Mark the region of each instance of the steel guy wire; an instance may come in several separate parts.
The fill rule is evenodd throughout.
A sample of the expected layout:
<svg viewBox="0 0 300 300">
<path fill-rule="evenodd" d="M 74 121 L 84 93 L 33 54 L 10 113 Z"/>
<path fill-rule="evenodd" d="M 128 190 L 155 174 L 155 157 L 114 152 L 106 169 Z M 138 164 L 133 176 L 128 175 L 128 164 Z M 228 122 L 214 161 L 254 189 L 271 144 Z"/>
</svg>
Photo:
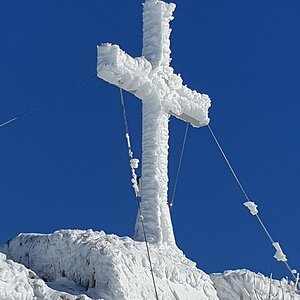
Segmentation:
<svg viewBox="0 0 300 300">
<path fill-rule="evenodd" d="M 94 75 L 90 77 L 75 84 L 69 88 L 66 89 L 56 95 L 46 99 L 37 105 L 29 109 L 10 119 L 0 124 L 0 128 L 1 128 L 25 116 L 52 102 L 56 100 L 65 94 L 66 94 L 79 87 L 83 85 L 98 75 L 94 74 Z"/>
</svg>

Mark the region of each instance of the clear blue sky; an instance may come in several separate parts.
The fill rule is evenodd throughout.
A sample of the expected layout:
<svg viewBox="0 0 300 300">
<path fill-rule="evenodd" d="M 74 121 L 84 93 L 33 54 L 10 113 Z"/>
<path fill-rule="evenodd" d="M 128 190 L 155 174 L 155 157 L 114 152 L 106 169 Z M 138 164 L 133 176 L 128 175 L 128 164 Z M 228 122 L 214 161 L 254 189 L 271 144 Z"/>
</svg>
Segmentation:
<svg viewBox="0 0 300 300">
<path fill-rule="evenodd" d="M 299 1 L 256 0 L 250 1 L 222 1 L 178 0 L 172 28 L 172 65 L 189 87 L 210 95 L 213 105 L 210 112 L 211 124 L 251 198 L 259 205 L 261 216 L 274 238 L 280 242 L 292 267 L 300 269 L 299 254 L 299 228 L 300 192 L 299 175 L 300 168 L 299 113 L 300 37 Z M 137 207 L 130 185 L 130 175 L 118 89 L 94 77 L 89 82 L 30 115 L 0 129 L 1 147 L 0 165 L 1 199 L 0 244 L 22 232 L 50 233 L 57 229 L 70 228 L 101 230 L 123 236 L 132 234 Z M 79 1 L 63 0 L 34 1 L 12 0 L 0 2 L 0 27 L 1 37 L 0 60 L 0 121 L 4 121 L 38 104 L 96 73 L 96 45 L 105 42 L 117 43 L 132 56 L 141 56 L 142 40 L 142 1 L 100 0 Z M 274 273 L 277 278 L 288 275 L 284 267 L 271 258 L 275 252 L 256 221 L 243 206 L 244 199 L 206 128 L 190 129 L 173 211 L 173 221 L 179 247 L 206 272 L 220 272 L 227 269 L 246 268 L 266 274 Z M 134 150 L 137 156 L 141 156 L 141 102 L 126 94 L 129 122 Z M 185 124 L 173 118 L 170 123 L 170 191 L 173 186 Z"/>
</svg>

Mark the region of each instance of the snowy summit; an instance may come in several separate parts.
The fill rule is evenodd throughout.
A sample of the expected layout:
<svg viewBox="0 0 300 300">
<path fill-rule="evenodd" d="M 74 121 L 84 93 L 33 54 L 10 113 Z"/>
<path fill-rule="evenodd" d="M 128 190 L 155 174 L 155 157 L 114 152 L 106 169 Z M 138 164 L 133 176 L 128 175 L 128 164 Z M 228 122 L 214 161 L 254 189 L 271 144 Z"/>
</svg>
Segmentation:
<svg viewBox="0 0 300 300">
<path fill-rule="evenodd" d="M 143 18 L 143 52 L 141 57 L 133 58 L 127 54 L 117 45 L 105 44 L 98 47 L 97 73 L 99 77 L 133 94 L 143 102 L 143 140 L 142 175 L 139 181 L 135 172 L 139 165 L 131 150 L 129 133 L 126 132 L 132 175 L 132 183 L 140 205 L 135 227 L 134 238 L 106 234 L 102 231 L 82 230 L 60 230 L 50 234 L 21 234 L 0 247 L 0 300 L 101 300 L 231 300 L 300 299 L 294 285 L 285 280 L 279 281 L 246 270 L 228 271 L 223 274 L 215 274 L 209 275 L 197 268 L 196 264 L 187 258 L 176 245 L 167 199 L 168 189 L 168 163 L 169 117 L 173 116 L 190 124 L 195 127 L 201 127 L 209 124 L 208 111 L 211 103 L 209 97 L 188 88 L 170 66 L 171 59 L 170 40 L 171 30 L 169 24 L 173 17 L 175 4 L 157 0 L 145 0 Z M 286 259 L 278 243 L 275 244 L 277 258 L 283 261 Z M 257 206 L 252 202 L 245 203 L 253 215 L 257 215 Z"/>
<path fill-rule="evenodd" d="M 76 230 L 61 230 L 48 235 L 38 234 L 21 234 L 13 240 L 7 242 L 0 250 L 4 254 L 0 254 L 0 300 L 56 300 L 60 299 L 71 300 L 152 300 L 156 299 L 153 288 L 148 259 L 144 243 L 135 241 L 128 237 L 121 238 L 114 235 L 106 235 L 103 231 L 99 232 Z M 159 299 L 170 300 L 255 300 L 259 299 L 294 300 L 300 299 L 293 287 L 285 279 L 281 281 L 273 280 L 246 270 L 228 271 L 223 274 L 214 274 L 210 276 L 197 268 L 195 263 L 186 258 L 182 252 L 176 247 L 166 244 L 158 246 L 150 244 L 150 249 L 154 274 L 156 281 Z"/>
</svg>

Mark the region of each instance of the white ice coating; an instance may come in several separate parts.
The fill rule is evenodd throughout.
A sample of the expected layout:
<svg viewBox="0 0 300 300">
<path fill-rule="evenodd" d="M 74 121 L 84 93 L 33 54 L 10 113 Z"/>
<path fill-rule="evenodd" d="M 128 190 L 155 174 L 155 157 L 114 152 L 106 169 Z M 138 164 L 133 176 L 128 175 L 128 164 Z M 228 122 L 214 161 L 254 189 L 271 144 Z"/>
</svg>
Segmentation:
<svg viewBox="0 0 300 300">
<path fill-rule="evenodd" d="M 149 101 L 154 97 L 153 101 L 159 101 L 163 105 L 163 109 L 168 113 L 184 121 L 189 122 L 192 126 L 197 127 L 205 126 L 209 123 L 208 110 L 211 104 L 209 97 L 205 94 L 201 94 L 196 91 L 190 89 L 184 85 L 180 75 L 175 74 L 173 69 L 169 66 L 161 66 L 154 68 L 150 62 L 144 57 L 133 58 L 127 54 L 117 45 L 108 44 L 98 45 L 98 56 L 97 71 L 98 77 L 127 91 L 133 94 L 144 102 Z"/>
<path fill-rule="evenodd" d="M 79 286 L 77 286 L 74 282 L 61 278 L 51 284 L 53 289 L 46 285 L 44 281 L 31 270 L 20 264 L 6 258 L 4 254 L 0 253 L 0 300 L 56 300 L 60 299 L 71 300 L 92 300 L 81 292 L 86 290 Z"/>
<path fill-rule="evenodd" d="M 274 256 L 274 258 L 278 261 L 286 262 L 287 260 L 286 256 L 283 252 L 279 243 L 280 242 L 276 242 L 272 243 L 272 244 L 274 248 L 275 248 L 276 252 Z"/>
<path fill-rule="evenodd" d="M 245 207 L 247 207 L 252 215 L 257 215 L 258 213 L 257 205 L 255 203 L 251 201 L 248 201 L 243 203 Z"/>
<path fill-rule="evenodd" d="M 169 66 L 171 60 L 170 39 L 171 29 L 169 25 L 169 22 L 174 19 L 173 15 L 176 5 L 172 3 L 168 4 L 161 1 L 154 0 L 150 0 L 145 2 L 144 6 L 143 21 L 143 56 L 155 66 L 164 65 Z M 160 18 L 156 17 L 160 15 Z"/>
<path fill-rule="evenodd" d="M 103 231 L 97 232 L 90 230 L 62 230 L 49 234 L 21 234 L 0 247 L 0 300 L 55 300 L 59 299 L 72 300 L 150 300 L 155 299 L 148 259 L 144 243 L 137 242 L 127 237 L 120 238 L 114 235 L 106 235 Z M 280 281 L 268 278 L 261 274 L 257 274 L 247 270 L 226 271 L 222 274 L 213 274 L 209 276 L 202 271 L 196 268 L 196 264 L 186 258 L 180 249 L 166 245 L 149 245 L 153 264 L 153 269 L 158 291 L 159 300 L 260 300 L 268 299 L 285 300 L 300 300 L 300 296 L 297 292 L 294 284 L 284 279 Z"/>
<path fill-rule="evenodd" d="M 168 187 L 168 148 L 169 132 L 168 125 L 170 114 L 197 127 L 205 126 L 209 123 L 208 112 L 210 105 L 210 100 L 208 96 L 190 89 L 184 85 L 180 75 L 175 74 L 173 69 L 169 66 L 170 60 L 170 28 L 169 23 L 173 18 L 172 14 L 175 8 L 174 4 L 156 0 L 146 0 L 144 6 L 144 36 L 143 57 L 133 58 L 127 54 L 116 45 L 104 44 L 98 47 L 98 54 L 97 73 L 99 77 L 133 94 L 143 101 L 143 139 L 142 176 L 141 180 L 142 190 L 142 199 L 141 204 L 147 236 L 152 243 L 167 243 L 175 246 L 175 239 L 167 201 Z M 143 232 L 138 215 L 135 228 L 135 239 L 144 240 Z"/>
<path fill-rule="evenodd" d="M 61 299 L 76 300 L 86 300 L 90 299 L 105 300 L 154 300 L 155 297 L 149 265 L 144 243 L 135 241 L 127 237 L 121 238 L 114 235 L 106 235 L 103 231 L 99 232 L 75 230 L 62 230 L 47 235 L 35 234 L 21 234 L 0 248 L 9 257 L 31 269 L 40 277 L 44 279 L 53 289 L 59 282 L 65 284 L 65 289 L 73 282 L 73 290 L 78 294 L 86 294 L 86 299 L 82 296 L 77 298 L 66 297 L 32 298 L 34 297 L 22 298 L 7 298 L 11 300 L 53 300 Z M 153 269 L 158 291 L 159 299 L 172 300 L 219 300 L 209 276 L 197 268 L 195 263 L 187 259 L 178 248 L 166 245 L 159 247 L 155 245 L 149 245 L 150 247 Z M 0 296 L 4 286 L 0 279 Z M 16 282 L 14 286 L 23 285 L 22 281 Z M 25 270 L 24 266 L 20 267 Z"/>
</svg>

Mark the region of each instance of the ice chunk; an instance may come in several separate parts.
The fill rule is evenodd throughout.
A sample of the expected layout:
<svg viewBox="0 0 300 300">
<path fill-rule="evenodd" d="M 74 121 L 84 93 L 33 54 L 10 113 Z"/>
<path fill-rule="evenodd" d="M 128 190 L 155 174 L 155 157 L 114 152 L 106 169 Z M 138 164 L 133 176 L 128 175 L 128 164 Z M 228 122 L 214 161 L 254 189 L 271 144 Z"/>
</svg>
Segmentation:
<svg viewBox="0 0 300 300">
<path fill-rule="evenodd" d="M 276 252 L 274 256 L 274 258 L 278 260 L 279 261 L 286 262 L 287 260 L 286 256 L 283 252 L 281 248 L 279 243 L 277 242 L 276 242 L 272 243 L 272 244 L 276 250 Z"/>
<path fill-rule="evenodd" d="M 247 207 L 252 215 L 256 215 L 258 212 L 257 206 L 254 202 L 248 201 L 242 204 L 245 204 L 243 205 Z"/>
<path fill-rule="evenodd" d="M 135 158 L 134 158 L 130 160 L 130 167 L 133 169 L 137 169 L 139 166 L 139 159 Z"/>
</svg>

